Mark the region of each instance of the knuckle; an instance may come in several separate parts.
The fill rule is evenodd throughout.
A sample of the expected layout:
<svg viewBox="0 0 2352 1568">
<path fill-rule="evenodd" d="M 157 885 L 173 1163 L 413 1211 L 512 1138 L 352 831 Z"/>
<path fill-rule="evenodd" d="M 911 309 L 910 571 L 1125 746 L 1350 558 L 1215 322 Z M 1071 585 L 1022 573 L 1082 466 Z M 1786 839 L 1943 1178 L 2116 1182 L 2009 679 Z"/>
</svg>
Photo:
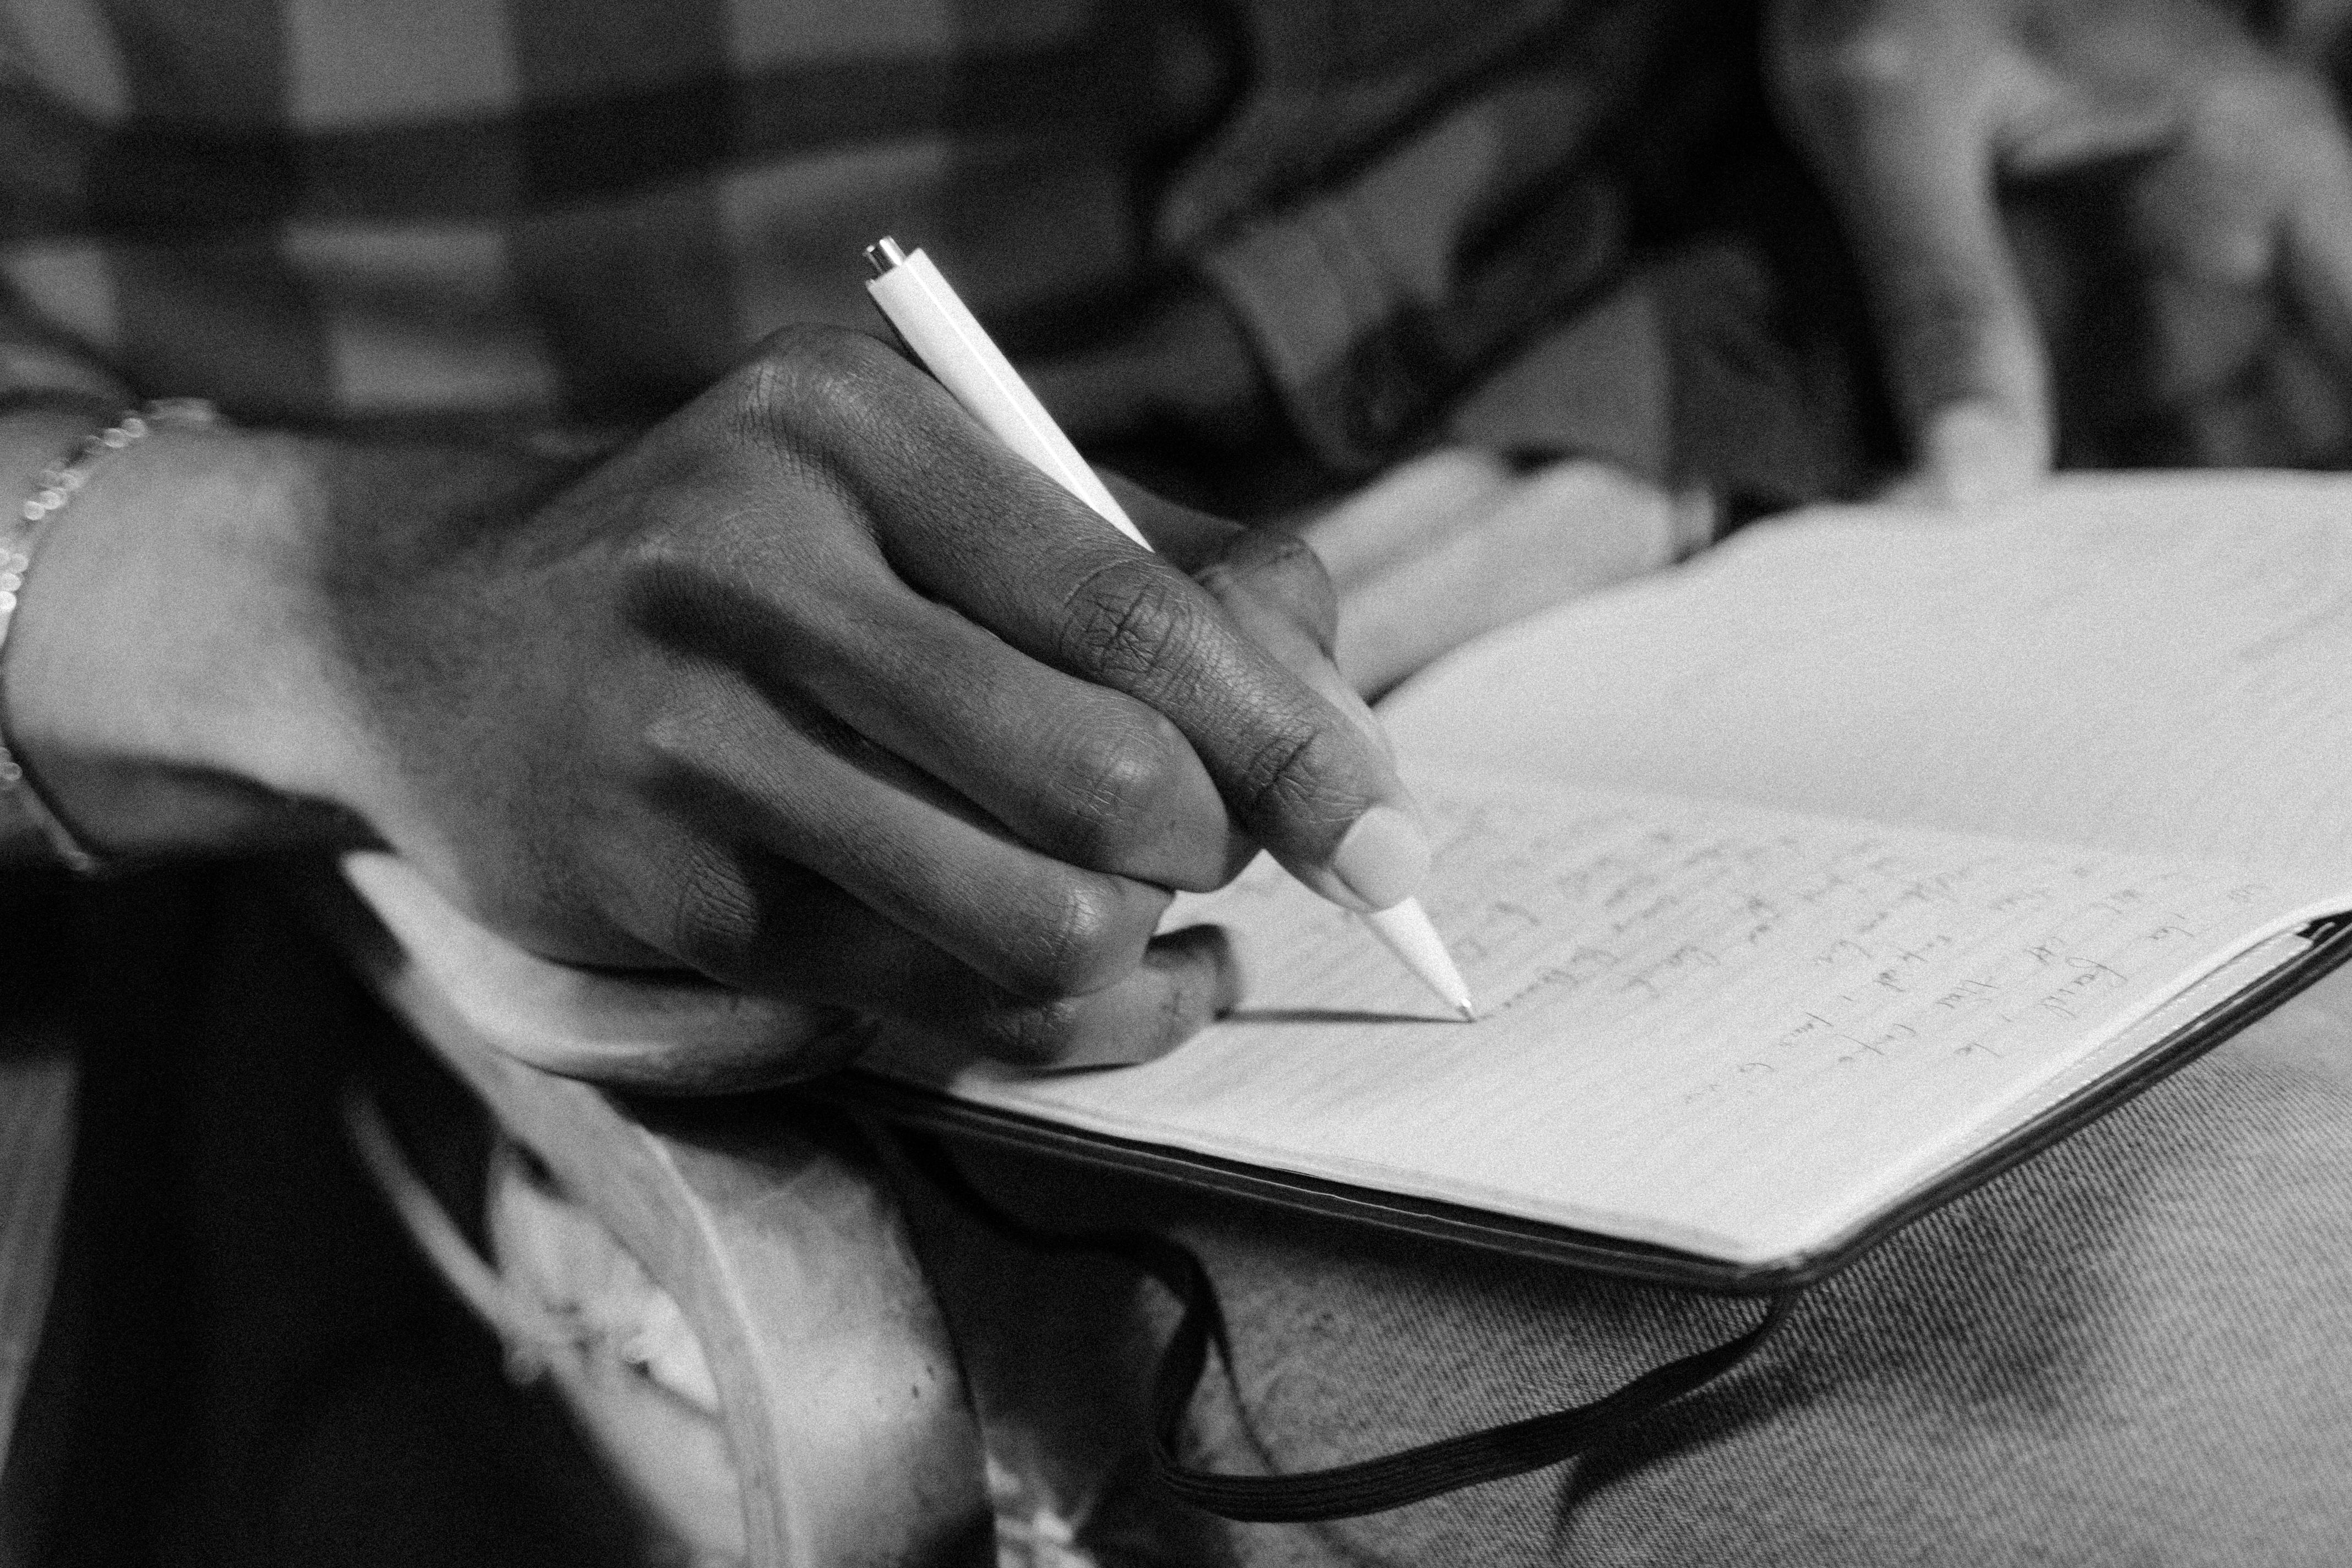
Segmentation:
<svg viewBox="0 0 2352 1568">
<path fill-rule="evenodd" d="M 1185 593 L 1191 585 L 1155 562 L 1123 558 L 1105 563 L 1086 574 L 1065 600 L 1060 655 L 1066 664 L 1125 691 L 1149 687 L 1184 647 L 1192 617 Z"/>
<path fill-rule="evenodd" d="M 1061 1000 L 1087 995 L 1113 982 L 1135 964 L 1141 942 L 1115 888 L 1096 878 L 1065 878 L 1045 907 L 1023 925 L 1023 937 L 1011 955 L 1004 983 L 1017 994 L 1036 1001 Z"/>
<path fill-rule="evenodd" d="M 666 646 L 708 646 L 740 601 L 728 570 L 730 559 L 764 544 L 760 532 L 743 520 L 713 511 L 667 520 L 612 547 L 615 611 L 631 632 L 645 633 Z M 693 730 L 674 699 L 646 720 L 638 732 L 646 750 L 660 762 L 679 763 L 691 758 Z"/>
<path fill-rule="evenodd" d="M 867 334 L 824 323 L 804 322 L 783 327 L 765 339 L 751 363 L 775 379 L 770 384 L 782 388 L 822 390 L 833 386 L 852 384 L 873 374 L 896 359 L 885 346 Z"/>
<path fill-rule="evenodd" d="M 885 398 L 892 371 L 905 367 L 887 347 L 865 334 L 822 323 L 799 323 L 773 332 L 740 371 L 733 390 L 738 418 L 747 426 L 772 440 L 778 431 L 826 427 L 843 420 L 853 429 Z"/>
<path fill-rule="evenodd" d="M 1071 808 L 1069 837 L 1061 849 L 1098 868 L 1154 831 L 1165 810 L 1182 759 L 1189 749 L 1180 732 L 1165 718 L 1153 713 L 1108 728 L 1087 727 L 1069 765 L 1064 797 Z"/>
<path fill-rule="evenodd" d="M 1244 770 L 1244 791 L 1251 806 L 1251 815 L 1258 821 L 1312 821 L 1346 817 L 1345 805 L 1328 783 L 1333 770 L 1332 742 L 1319 727 L 1302 729 L 1293 726 L 1267 739 L 1251 755 Z"/>
<path fill-rule="evenodd" d="M 639 742 L 646 762 L 647 782 L 657 787 L 678 776 L 699 771 L 708 731 L 703 716 L 690 704 L 663 704 L 645 718 L 639 727 Z"/>
</svg>

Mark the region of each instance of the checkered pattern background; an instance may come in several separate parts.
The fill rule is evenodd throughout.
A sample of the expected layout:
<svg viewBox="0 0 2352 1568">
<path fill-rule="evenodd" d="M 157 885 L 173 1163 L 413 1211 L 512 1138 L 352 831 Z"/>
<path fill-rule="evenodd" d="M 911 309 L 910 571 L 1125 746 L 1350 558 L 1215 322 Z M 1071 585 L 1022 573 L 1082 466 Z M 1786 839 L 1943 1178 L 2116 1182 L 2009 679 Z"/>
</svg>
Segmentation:
<svg viewBox="0 0 2352 1568">
<path fill-rule="evenodd" d="M 0 267 L 24 320 L 6 368 L 19 384 L 84 379 L 58 350 L 81 345 L 142 393 L 209 394 L 246 419 L 482 409 L 607 417 L 657 410 L 707 381 L 763 331 L 796 319 L 869 323 L 859 250 L 884 231 L 940 249 L 991 319 L 1016 324 L 1058 301 L 1103 296 L 1140 264 L 1135 181 L 1175 128 L 1215 106 L 1181 98 L 1215 86 L 1209 39 L 1150 6 L 1026 0 L 958 7 L 915 0 L 6 0 L 0 11 Z"/>
<path fill-rule="evenodd" d="M 870 325 L 858 251 L 883 231 L 930 247 L 1018 355 L 1113 320 L 1154 269 L 1192 267 L 1234 302 L 1310 442 L 1344 465 L 1360 464 L 1428 410 L 1433 388 L 1561 300 L 1518 263 L 1475 277 L 1496 225 L 1531 205 L 1551 214 L 1528 256 L 1572 253 L 1560 276 L 1590 285 L 1591 204 L 1546 195 L 1563 171 L 1586 163 L 1684 37 L 1682 0 L 0 0 L 0 275 L 16 299 L 0 370 L 16 385 L 84 384 L 103 366 L 111 391 L 211 396 L 246 422 L 430 411 L 630 421 L 672 407 L 774 326 L 804 319 Z"/>
</svg>

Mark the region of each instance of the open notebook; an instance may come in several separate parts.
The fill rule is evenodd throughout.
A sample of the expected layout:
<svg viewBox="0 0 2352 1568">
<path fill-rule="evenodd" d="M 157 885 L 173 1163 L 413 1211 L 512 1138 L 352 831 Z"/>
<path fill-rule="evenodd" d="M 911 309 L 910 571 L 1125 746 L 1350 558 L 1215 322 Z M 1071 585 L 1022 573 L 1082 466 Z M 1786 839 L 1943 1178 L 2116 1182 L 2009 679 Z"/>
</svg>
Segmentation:
<svg viewBox="0 0 2352 1568">
<path fill-rule="evenodd" d="M 1383 709 L 1405 770 L 1438 823 L 1440 854 L 1423 898 L 1484 1009 L 1476 1025 L 1450 1020 L 1362 928 L 1263 863 L 1220 894 L 1179 900 L 1171 925 L 1215 920 L 1233 929 L 1245 974 L 1241 1009 L 1165 1060 L 1138 1068 L 1035 1078 L 886 1045 L 862 1093 L 897 1114 L 1396 1224 L 1690 1282 L 1759 1286 L 1813 1277 L 1903 1219 L 2057 1135 L 2291 992 L 2345 954 L 2352 887 L 2352 481 L 2284 476 L 2072 478 L 1995 519 L 1967 523 L 1889 508 L 1824 509 L 1759 528 L 1692 567 L 1569 606 L 1469 646 L 1412 683 Z"/>
</svg>

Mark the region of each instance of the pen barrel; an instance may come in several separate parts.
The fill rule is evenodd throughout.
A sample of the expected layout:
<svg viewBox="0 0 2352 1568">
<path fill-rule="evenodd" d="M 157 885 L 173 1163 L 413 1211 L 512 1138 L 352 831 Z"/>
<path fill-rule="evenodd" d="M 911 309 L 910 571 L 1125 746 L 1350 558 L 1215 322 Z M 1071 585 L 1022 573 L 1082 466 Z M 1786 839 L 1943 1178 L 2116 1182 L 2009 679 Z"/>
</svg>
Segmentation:
<svg viewBox="0 0 2352 1568">
<path fill-rule="evenodd" d="M 919 362 L 984 427 L 1146 550 L 1152 547 L 921 249 L 902 255 L 887 237 L 867 251 L 868 259 L 885 270 L 867 283 L 870 295 Z M 1473 1004 L 1457 969 L 1418 902 L 1409 898 L 1390 908 L 1364 916 L 1377 934 L 1435 994 L 1467 1019 L 1475 1017 Z"/>
<path fill-rule="evenodd" d="M 866 286 L 880 309 L 934 377 L 992 434 L 1138 544 L 1151 548 L 1097 475 L 1076 450 L 921 249 L 917 249 Z"/>
</svg>

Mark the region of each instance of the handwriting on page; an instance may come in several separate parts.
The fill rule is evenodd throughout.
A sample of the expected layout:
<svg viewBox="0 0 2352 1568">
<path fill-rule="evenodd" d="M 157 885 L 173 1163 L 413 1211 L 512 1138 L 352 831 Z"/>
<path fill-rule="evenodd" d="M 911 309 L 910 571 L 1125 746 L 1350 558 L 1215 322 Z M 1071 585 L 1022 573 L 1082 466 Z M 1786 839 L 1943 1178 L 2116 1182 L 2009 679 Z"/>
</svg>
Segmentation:
<svg viewBox="0 0 2352 1568">
<path fill-rule="evenodd" d="M 2002 1058 L 2045 1036 L 2074 1037 L 2109 997 L 2247 905 L 2261 891 L 2242 879 L 2121 856 L 2009 844 L 1968 846 L 1953 860 L 1945 837 L 1805 824 L 1756 833 L 1757 813 L 1693 807 L 1663 822 L 1653 801 L 1604 803 L 1564 820 L 1531 803 L 1437 798 L 1443 873 L 1427 900 L 1495 1025 L 1513 1032 L 1536 1019 L 1605 1027 L 1637 1017 L 1654 1045 L 1699 1026 L 1739 1040 L 1678 1097 L 1685 1102 L 1825 1067 L 1868 1068 L 1937 1053 Z M 1411 989 L 1366 969 L 1381 961 L 1341 920 L 1315 914 L 1301 931 L 1299 900 L 1276 878 L 1261 876 L 1235 890 L 1213 914 L 1240 928 L 1244 954 L 1281 951 L 1251 975 L 1250 1009 L 1364 1010 L 1369 998 L 1423 1011 Z M 1280 921 L 1281 932 L 1258 931 L 1254 907 Z"/>
<path fill-rule="evenodd" d="M 1215 919 L 1232 929 L 1244 970 L 1244 1003 L 1233 1019 L 1160 1061 L 1116 1073 L 1013 1084 L 968 1073 L 959 1090 L 1137 1136 L 1551 1218 L 1646 1227 L 1653 1238 L 1758 1249 L 1893 1180 L 1957 1141 L 2279 915 L 2260 887 L 2220 868 L 1700 803 L 1477 782 L 1430 793 L 1441 849 L 1424 899 L 1486 1010 L 1477 1026 L 1440 1020 L 1414 981 L 1350 919 L 1263 866 L 1221 894 L 1180 903 L 1174 920 Z"/>
</svg>

